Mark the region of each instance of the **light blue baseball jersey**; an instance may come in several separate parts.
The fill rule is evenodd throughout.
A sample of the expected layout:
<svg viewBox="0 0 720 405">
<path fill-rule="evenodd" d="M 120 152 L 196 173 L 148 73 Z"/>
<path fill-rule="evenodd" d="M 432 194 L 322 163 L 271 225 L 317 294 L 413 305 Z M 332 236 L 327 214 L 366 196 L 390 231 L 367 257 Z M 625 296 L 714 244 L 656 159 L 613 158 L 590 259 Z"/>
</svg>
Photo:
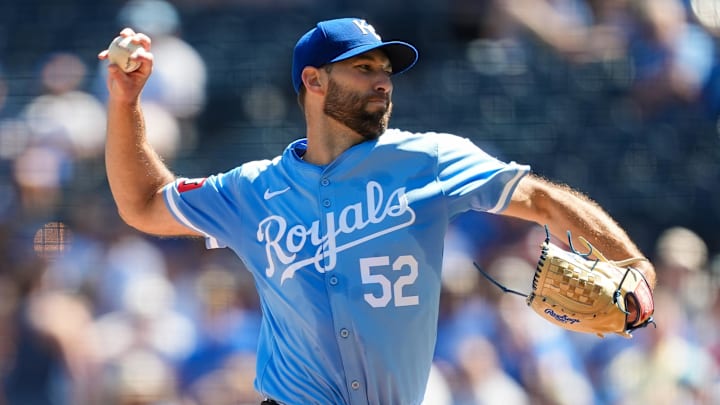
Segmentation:
<svg viewBox="0 0 720 405">
<path fill-rule="evenodd" d="M 451 218 L 470 209 L 494 213 L 504 210 L 519 180 L 530 170 L 528 166 L 498 161 L 466 139 L 448 134 L 430 133 L 418 134 L 389 129 L 377 140 L 364 142 L 349 149 L 328 166 L 320 167 L 301 160 L 306 148 L 306 140 L 295 141 L 277 158 L 246 163 L 228 172 L 203 179 L 180 179 L 166 186 L 164 194 L 168 207 L 179 222 L 206 235 L 208 247 L 230 247 L 243 261 L 255 279 L 263 314 L 258 351 L 255 386 L 259 392 L 284 404 L 419 404 L 423 397 L 431 365 L 436 339 L 444 237 Z"/>
</svg>

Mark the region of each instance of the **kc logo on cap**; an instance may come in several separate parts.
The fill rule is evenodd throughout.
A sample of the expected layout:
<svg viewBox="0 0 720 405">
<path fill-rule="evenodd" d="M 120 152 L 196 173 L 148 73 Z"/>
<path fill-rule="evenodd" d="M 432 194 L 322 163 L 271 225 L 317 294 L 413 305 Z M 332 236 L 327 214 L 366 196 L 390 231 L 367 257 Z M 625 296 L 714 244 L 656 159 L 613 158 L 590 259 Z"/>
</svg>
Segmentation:
<svg viewBox="0 0 720 405">
<path fill-rule="evenodd" d="M 394 74 L 399 74 L 409 69 L 416 63 L 418 56 L 416 48 L 406 42 L 396 41 L 383 42 L 380 36 L 366 20 L 358 18 L 341 18 L 320 22 L 299 39 L 294 49 L 293 55 L 292 78 L 295 91 L 299 92 L 302 85 L 301 75 L 304 68 L 309 66 L 318 67 L 350 58 L 374 49 L 382 49 L 387 55 L 391 62 Z"/>
<path fill-rule="evenodd" d="M 353 22 L 362 32 L 366 35 L 370 33 L 372 34 L 380 41 L 382 40 L 380 36 L 376 33 L 375 28 L 364 20 L 355 19 Z"/>
</svg>

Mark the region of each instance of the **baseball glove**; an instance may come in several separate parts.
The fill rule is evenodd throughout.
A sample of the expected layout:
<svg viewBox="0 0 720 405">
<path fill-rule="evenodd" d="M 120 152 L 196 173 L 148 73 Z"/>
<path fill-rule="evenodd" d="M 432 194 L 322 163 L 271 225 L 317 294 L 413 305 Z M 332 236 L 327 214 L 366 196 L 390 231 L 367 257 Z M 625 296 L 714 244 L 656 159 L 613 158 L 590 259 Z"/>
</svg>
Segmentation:
<svg viewBox="0 0 720 405">
<path fill-rule="evenodd" d="M 555 324 L 572 331 L 598 334 L 601 338 L 608 333 L 613 333 L 630 338 L 633 330 L 653 324 L 654 303 L 651 289 L 643 274 L 630 265 L 647 259 L 641 258 L 632 258 L 621 261 L 611 261 L 607 259 L 584 238 L 579 238 L 590 251 L 581 254 L 573 247 L 571 238 L 568 232 L 570 251 L 565 250 L 550 242 L 549 233 L 546 226 L 547 237 L 544 242 L 532 283 L 532 291 L 529 295 L 505 288 L 490 277 L 476 265 L 487 278 L 506 292 L 510 292 L 526 297 L 526 302 L 537 314 Z"/>
</svg>

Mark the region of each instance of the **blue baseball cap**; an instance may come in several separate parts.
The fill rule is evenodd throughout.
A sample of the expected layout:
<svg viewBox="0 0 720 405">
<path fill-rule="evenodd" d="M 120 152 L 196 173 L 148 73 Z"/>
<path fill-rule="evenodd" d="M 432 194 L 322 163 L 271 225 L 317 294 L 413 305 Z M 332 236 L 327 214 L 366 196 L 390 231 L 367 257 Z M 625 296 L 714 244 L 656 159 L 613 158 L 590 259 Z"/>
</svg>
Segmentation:
<svg viewBox="0 0 720 405">
<path fill-rule="evenodd" d="M 300 38 L 295 46 L 293 54 L 292 77 L 293 85 L 297 94 L 302 84 L 301 73 L 306 66 L 318 67 L 350 58 L 380 47 L 387 55 L 391 62 L 394 74 L 399 74 L 411 68 L 416 62 L 418 58 L 418 53 L 415 47 L 407 43 L 399 41 L 392 41 L 384 42 L 371 25 L 361 18 L 341 18 L 320 22 Z"/>
</svg>

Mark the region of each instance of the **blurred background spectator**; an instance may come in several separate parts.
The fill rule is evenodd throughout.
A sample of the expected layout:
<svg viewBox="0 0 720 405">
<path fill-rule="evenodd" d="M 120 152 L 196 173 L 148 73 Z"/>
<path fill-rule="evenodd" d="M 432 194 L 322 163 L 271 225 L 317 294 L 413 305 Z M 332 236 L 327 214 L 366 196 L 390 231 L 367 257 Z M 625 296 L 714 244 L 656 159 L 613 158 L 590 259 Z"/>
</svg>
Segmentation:
<svg viewBox="0 0 720 405">
<path fill-rule="evenodd" d="M 535 317 L 519 296 L 503 294 L 475 271 L 473 260 L 510 288 L 527 290 L 544 233 L 538 226 L 477 213 L 461 215 L 447 234 L 436 360 L 425 401 L 426 405 L 551 404 L 720 404 L 720 186 L 720 63 L 720 0 L 431 0 L 362 2 L 299 0 L 120 0 L 104 2 L 85 0 L 8 0 L 0 3 L 0 384 L 0 404 L 19 405 L 175 404 L 190 405 L 257 404 L 260 399 L 252 387 L 260 313 L 252 279 L 231 251 L 206 251 L 201 240 L 153 238 L 138 234 L 119 220 L 104 174 L 105 66 L 95 57 L 125 25 L 152 35 L 156 65 L 144 96 L 150 140 L 177 173 L 194 178 L 226 170 L 246 161 L 276 156 L 290 141 L 303 136 L 304 127 L 289 78 L 292 48 L 299 35 L 321 19 L 353 14 L 369 19 L 386 39 L 403 38 L 419 47 L 421 58 L 416 68 L 396 80 L 394 126 L 417 131 L 443 131 L 465 135 L 499 158 L 529 163 L 536 172 L 588 192 L 619 220 L 658 267 L 657 328 L 639 330 L 634 339 L 570 334 Z"/>
</svg>

